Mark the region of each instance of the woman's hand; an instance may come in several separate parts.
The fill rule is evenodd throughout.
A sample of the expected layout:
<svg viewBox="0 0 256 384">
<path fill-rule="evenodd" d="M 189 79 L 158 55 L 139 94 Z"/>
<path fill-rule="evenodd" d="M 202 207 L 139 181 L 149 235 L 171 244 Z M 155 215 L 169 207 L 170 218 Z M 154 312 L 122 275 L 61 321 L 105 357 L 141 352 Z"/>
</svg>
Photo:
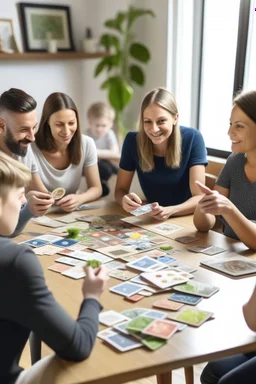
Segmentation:
<svg viewBox="0 0 256 384">
<path fill-rule="evenodd" d="M 67 212 L 71 212 L 75 210 L 78 206 L 82 204 L 81 200 L 79 195 L 75 194 L 70 194 L 63 197 L 63 198 L 55 202 L 57 203 L 54 203 L 58 206 L 60 206 L 63 210 Z"/>
<path fill-rule="evenodd" d="M 124 195 L 122 201 L 122 206 L 125 211 L 130 212 L 136 209 L 141 206 L 142 202 L 138 195 L 134 194 L 136 193 L 131 192 L 131 193 Z"/>
<path fill-rule="evenodd" d="M 172 214 L 172 207 L 165 207 L 161 206 L 156 202 L 151 204 L 154 210 L 147 214 L 149 215 L 155 219 L 161 221 L 167 220 Z"/>
</svg>

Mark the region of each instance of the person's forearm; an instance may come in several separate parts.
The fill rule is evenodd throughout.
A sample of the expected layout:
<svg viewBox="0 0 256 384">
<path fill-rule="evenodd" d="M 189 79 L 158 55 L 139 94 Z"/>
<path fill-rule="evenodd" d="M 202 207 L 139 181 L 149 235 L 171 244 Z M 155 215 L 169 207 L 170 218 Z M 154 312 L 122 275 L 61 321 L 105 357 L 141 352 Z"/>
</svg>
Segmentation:
<svg viewBox="0 0 256 384">
<path fill-rule="evenodd" d="M 216 220 L 215 216 L 211 214 L 206 214 L 202 212 L 198 206 L 197 205 L 194 213 L 193 220 L 195 226 L 199 231 L 206 232 L 213 228 L 215 224 Z"/>
<path fill-rule="evenodd" d="M 97 152 L 99 160 L 119 160 L 120 158 L 120 153 L 117 151 L 108 150 L 102 149 L 98 149 Z"/>
<path fill-rule="evenodd" d="M 243 312 L 245 320 L 248 326 L 251 330 L 256 331 L 256 288 L 254 288 L 254 290 L 249 300 L 243 307 Z"/>
<path fill-rule="evenodd" d="M 196 206 L 198 202 L 202 197 L 201 195 L 196 195 L 194 196 L 193 196 L 183 203 L 178 205 L 172 206 L 170 208 L 171 216 L 169 217 L 181 216 L 186 215 L 193 214 Z"/>
<path fill-rule="evenodd" d="M 90 187 L 86 192 L 79 194 L 79 196 L 80 204 L 81 204 L 92 201 L 99 199 L 102 195 L 102 188 L 100 187 Z"/>
<path fill-rule="evenodd" d="M 249 248 L 255 250 L 256 250 L 256 224 L 247 219 L 237 208 L 236 206 L 232 204 L 232 209 L 227 212 L 223 213 L 223 215 L 222 215 L 227 222 L 236 234 L 239 239 Z"/>
<path fill-rule="evenodd" d="M 130 192 L 120 189 L 116 190 L 115 191 L 115 199 L 118 204 L 122 206 L 123 197 Z"/>
</svg>

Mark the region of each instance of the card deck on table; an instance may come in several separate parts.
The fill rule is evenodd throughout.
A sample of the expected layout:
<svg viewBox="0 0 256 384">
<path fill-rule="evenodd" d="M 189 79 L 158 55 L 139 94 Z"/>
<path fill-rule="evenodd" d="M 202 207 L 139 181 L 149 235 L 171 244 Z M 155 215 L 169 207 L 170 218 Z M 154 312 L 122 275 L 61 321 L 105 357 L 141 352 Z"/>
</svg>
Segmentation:
<svg viewBox="0 0 256 384">
<path fill-rule="evenodd" d="M 206 321 L 213 316 L 213 312 L 203 311 L 196 308 L 183 308 L 179 313 L 175 313 L 171 314 L 168 315 L 168 318 L 184 323 L 197 327 L 201 325 Z"/>
<path fill-rule="evenodd" d="M 128 320 L 128 317 L 120 313 L 113 310 L 107 310 L 109 311 L 101 312 L 99 315 L 99 322 L 107 326 L 111 326 L 115 324 L 119 323 L 125 320 Z"/>
<path fill-rule="evenodd" d="M 131 296 L 143 290 L 143 286 L 133 283 L 129 282 L 125 282 L 118 285 L 114 286 L 110 288 L 110 291 L 124 296 L 126 297 Z"/>
<path fill-rule="evenodd" d="M 127 263 L 127 267 L 128 267 L 139 270 L 140 271 L 150 271 L 154 270 L 154 271 L 162 269 L 166 267 L 167 266 L 163 263 L 159 262 L 156 260 L 152 258 L 145 256 L 141 258 L 131 262 Z"/>
<path fill-rule="evenodd" d="M 127 300 L 131 302 L 137 302 L 143 299 L 145 296 L 138 294 L 134 294 L 134 295 L 127 297 L 125 297 L 125 300 Z"/>
<path fill-rule="evenodd" d="M 141 315 L 129 321 L 126 325 L 126 329 L 130 332 L 142 332 L 149 324 L 155 320 L 154 318 L 145 316 L 146 315 Z"/>
<path fill-rule="evenodd" d="M 114 333 L 111 335 L 106 337 L 105 336 L 103 340 L 122 352 L 125 352 L 142 346 L 141 342 L 127 335 L 112 331 Z"/>
<path fill-rule="evenodd" d="M 123 314 L 129 318 L 130 319 L 134 319 L 134 318 L 139 316 L 143 314 L 148 311 L 148 308 L 135 308 L 131 309 L 128 309 L 121 312 Z"/>
<path fill-rule="evenodd" d="M 146 334 L 156 337 L 164 339 L 168 339 L 178 330 L 178 326 L 177 324 L 170 321 L 168 320 L 158 319 L 151 322 L 144 330 L 143 328 L 143 333 Z"/>
<path fill-rule="evenodd" d="M 241 276 L 249 274 L 256 273 L 256 262 L 251 260 L 244 256 L 239 256 L 236 254 L 228 251 L 225 255 L 208 260 L 201 261 L 201 265 L 208 267 L 229 275 L 234 276 Z"/>
<path fill-rule="evenodd" d="M 77 240 L 73 240 L 64 238 L 64 239 L 53 242 L 52 245 L 57 246 L 64 248 L 68 248 L 73 245 L 79 242 Z"/>
<path fill-rule="evenodd" d="M 180 309 L 184 304 L 176 302 L 166 299 L 158 299 L 160 300 L 156 300 L 153 304 L 153 307 L 155 307 L 169 310 L 174 311 L 176 311 Z"/>
<path fill-rule="evenodd" d="M 72 267 L 67 270 L 63 272 L 62 271 L 62 275 L 64 275 L 71 278 L 76 279 L 80 279 L 84 277 L 85 277 L 85 273 L 83 267 L 84 266 L 74 266 L 76 267 Z"/>
<path fill-rule="evenodd" d="M 189 294 L 175 293 L 171 295 L 170 294 L 169 300 L 175 301 L 180 303 L 192 305 L 197 305 L 202 299 L 202 297 L 194 295 Z"/>
<path fill-rule="evenodd" d="M 226 251 L 227 250 L 220 247 L 216 246 L 213 246 L 215 245 L 209 247 L 203 251 L 201 252 L 203 253 L 211 256 L 213 255 L 217 255 L 215 254 L 221 253 Z"/>
<path fill-rule="evenodd" d="M 109 276 L 117 279 L 125 281 L 129 280 L 137 275 L 137 274 L 133 272 L 126 269 L 115 269 L 109 273 Z"/>
<path fill-rule="evenodd" d="M 154 272 L 150 272 L 150 273 L 146 272 L 142 273 L 141 276 L 152 283 L 158 287 L 163 289 L 179 284 L 184 283 L 188 281 L 188 278 L 183 277 L 179 272 L 168 270 L 167 271 L 163 270 L 163 271 Z"/>
<path fill-rule="evenodd" d="M 56 272 L 60 273 L 65 272 L 65 271 L 70 269 L 70 267 L 71 266 L 62 264 L 56 263 L 48 267 L 48 269 L 53 271 Z"/>
<path fill-rule="evenodd" d="M 200 238 L 195 238 L 197 237 L 186 235 L 188 236 L 183 236 L 177 237 L 176 236 L 175 241 L 177 241 L 181 243 L 186 244 L 192 242 L 198 241 L 199 239 Z"/>
<path fill-rule="evenodd" d="M 55 259 L 56 262 L 69 265 L 74 266 L 81 265 L 85 265 L 85 262 L 83 261 L 68 257 L 62 257 Z"/>
<path fill-rule="evenodd" d="M 151 204 L 145 204 L 147 205 L 143 205 L 134 210 L 130 212 L 132 215 L 137 216 L 143 215 L 150 212 L 154 209 Z"/>
<path fill-rule="evenodd" d="M 172 288 L 176 291 L 199 296 L 208 297 L 212 296 L 215 293 L 220 289 L 218 287 L 192 280 L 193 281 L 188 281 L 187 283 L 176 286 Z"/>
</svg>

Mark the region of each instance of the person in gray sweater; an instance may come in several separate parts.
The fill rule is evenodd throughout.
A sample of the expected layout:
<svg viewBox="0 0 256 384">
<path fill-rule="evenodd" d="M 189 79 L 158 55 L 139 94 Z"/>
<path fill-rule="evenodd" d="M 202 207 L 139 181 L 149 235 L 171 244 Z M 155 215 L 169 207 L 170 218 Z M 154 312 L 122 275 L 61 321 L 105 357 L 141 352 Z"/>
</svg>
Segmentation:
<svg viewBox="0 0 256 384">
<path fill-rule="evenodd" d="M 98 329 L 98 315 L 102 308 L 98 300 L 105 287 L 108 278 L 107 269 L 103 266 L 95 270 L 90 267 L 86 267 L 86 275 L 82 288 L 83 298 L 77 320 L 73 320 L 56 301 L 46 285 L 42 269 L 36 256 L 32 250 L 25 245 L 15 243 L 6 237 L 12 233 L 17 224 L 21 205 L 25 203 L 24 186 L 28 184 L 31 179 L 31 174 L 25 166 L 0 151 L 0 236 L 0 286 L 0 380 L 0 384 L 34 384 L 38 382 L 49 359 L 47 356 L 25 371 L 19 366 L 20 358 L 31 331 L 32 331 L 54 351 L 62 359 L 74 361 L 81 361 L 89 356 L 93 347 Z"/>
</svg>

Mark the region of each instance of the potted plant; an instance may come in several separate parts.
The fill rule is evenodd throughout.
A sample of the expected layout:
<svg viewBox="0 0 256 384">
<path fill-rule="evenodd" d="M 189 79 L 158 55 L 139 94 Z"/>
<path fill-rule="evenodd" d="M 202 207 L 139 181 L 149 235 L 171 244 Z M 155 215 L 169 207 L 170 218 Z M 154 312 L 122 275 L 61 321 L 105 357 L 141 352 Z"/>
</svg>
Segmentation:
<svg viewBox="0 0 256 384">
<path fill-rule="evenodd" d="M 140 9 L 130 6 L 127 11 L 117 13 L 114 19 L 107 20 L 104 25 L 112 31 L 109 33 L 104 33 L 100 38 L 100 44 L 103 45 L 108 53 L 97 65 L 95 70 L 94 77 L 105 71 L 106 75 L 106 79 L 101 85 L 101 89 L 106 89 L 108 93 L 108 98 L 111 105 L 114 109 L 116 113 L 116 121 L 118 133 L 122 135 L 126 133 L 122 116 L 124 108 L 129 104 L 133 96 L 133 84 L 143 86 L 145 82 L 145 75 L 143 70 L 139 63 L 147 64 L 150 59 L 150 53 L 147 47 L 143 44 L 137 42 L 135 33 L 133 31 L 134 22 L 140 17 L 148 15 L 155 17 L 153 10 L 144 9 Z"/>
</svg>

